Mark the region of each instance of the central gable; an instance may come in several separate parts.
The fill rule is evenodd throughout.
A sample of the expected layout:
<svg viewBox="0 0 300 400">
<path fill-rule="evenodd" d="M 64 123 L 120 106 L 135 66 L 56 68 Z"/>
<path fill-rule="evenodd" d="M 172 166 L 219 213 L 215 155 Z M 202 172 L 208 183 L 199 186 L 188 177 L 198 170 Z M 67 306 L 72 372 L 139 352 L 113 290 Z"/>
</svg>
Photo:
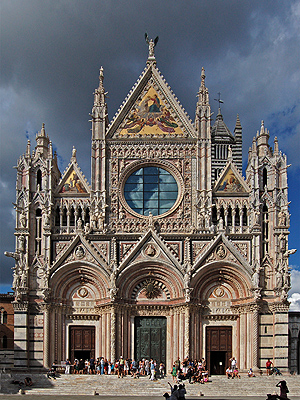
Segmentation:
<svg viewBox="0 0 300 400">
<path fill-rule="evenodd" d="M 106 136 L 109 138 L 114 139 L 155 137 L 160 138 L 166 136 L 170 137 L 191 138 L 195 138 L 196 134 L 192 122 L 174 94 L 158 70 L 154 65 L 149 65 L 144 71 L 130 92 L 108 128 Z"/>
<path fill-rule="evenodd" d="M 166 133 L 170 134 L 183 135 L 183 131 L 176 122 L 166 104 L 153 86 L 150 86 L 146 93 L 139 97 L 121 126 L 120 136 L 127 135 L 134 136 L 137 134 L 144 136 L 145 135 L 162 135 Z"/>
</svg>

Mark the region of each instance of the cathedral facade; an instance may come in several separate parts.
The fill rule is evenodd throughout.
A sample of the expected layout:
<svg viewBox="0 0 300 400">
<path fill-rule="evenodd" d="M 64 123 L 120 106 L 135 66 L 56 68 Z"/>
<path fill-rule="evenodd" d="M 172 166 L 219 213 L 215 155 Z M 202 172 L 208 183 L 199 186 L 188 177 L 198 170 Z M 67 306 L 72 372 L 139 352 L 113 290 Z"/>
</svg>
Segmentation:
<svg viewBox="0 0 300 400">
<path fill-rule="evenodd" d="M 205 73 L 203 68 L 194 122 L 186 113 L 157 67 L 154 52 L 154 43 L 150 40 L 148 61 L 145 68 L 112 121 L 108 121 L 102 68 L 92 107 L 91 182 L 87 181 L 78 164 L 74 147 L 68 168 L 60 173 L 50 140 L 43 127 L 37 135 L 34 150 L 29 143 L 17 163 L 15 252 L 5 254 L 15 259 L 13 283 L 15 323 L 15 367 L 38 369 L 66 359 L 100 357 L 115 360 L 121 356 L 138 359 L 150 357 L 165 362 L 168 372 L 176 358 L 206 358 L 210 374 L 223 374 L 231 356 L 236 357 L 240 370 L 264 368 L 268 358 L 283 371 L 288 370 L 288 307 L 287 296 L 290 285 L 288 238 L 289 218 L 286 156 L 281 153 L 275 137 L 273 149 L 269 144 L 269 133 L 262 122 L 249 150 L 245 179 L 242 175 L 242 127 L 238 116 L 233 134 L 226 125 L 220 109 L 213 124 L 208 90 L 205 84 Z"/>
</svg>

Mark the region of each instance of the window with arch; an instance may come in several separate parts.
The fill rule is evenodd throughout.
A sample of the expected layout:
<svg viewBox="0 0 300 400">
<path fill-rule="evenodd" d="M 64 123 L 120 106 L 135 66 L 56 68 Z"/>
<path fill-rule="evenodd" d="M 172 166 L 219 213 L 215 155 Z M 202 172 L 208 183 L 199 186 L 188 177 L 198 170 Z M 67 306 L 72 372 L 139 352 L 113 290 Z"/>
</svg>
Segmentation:
<svg viewBox="0 0 300 400">
<path fill-rule="evenodd" d="M 268 176 L 267 169 L 265 168 L 263 168 L 263 189 L 266 185 L 267 187 L 267 180 Z"/>
<path fill-rule="evenodd" d="M 217 208 L 218 207 L 214 206 L 212 208 L 212 223 L 215 225 L 217 225 Z"/>
<path fill-rule="evenodd" d="M 235 210 L 235 226 L 240 226 L 240 212 L 239 207 L 236 207 Z"/>
<path fill-rule="evenodd" d="M 63 208 L 62 219 L 62 226 L 67 226 L 67 211 L 66 207 Z"/>
<path fill-rule="evenodd" d="M 2 347 L 3 349 L 7 349 L 8 347 L 8 339 L 6 335 L 5 334 L 2 338 Z"/>
<path fill-rule="evenodd" d="M 36 211 L 36 215 L 35 238 L 35 250 L 36 254 L 41 255 L 42 245 L 42 210 L 38 208 Z"/>
<path fill-rule="evenodd" d="M 5 311 L 3 311 L 2 320 L 3 320 L 3 324 L 7 324 L 7 312 Z"/>
<path fill-rule="evenodd" d="M 84 219 L 85 223 L 90 223 L 90 211 L 88 206 L 85 211 L 85 217 Z"/>
<path fill-rule="evenodd" d="M 228 226 L 232 226 L 232 210 L 231 206 L 229 206 L 227 212 L 227 224 Z"/>
<path fill-rule="evenodd" d="M 243 208 L 242 218 L 242 222 L 243 226 L 247 226 L 248 224 L 247 208 L 245 205 Z"/>
<path fill-rule="evenodd" d="M 41 187 L 39 188 L 42 189 L 42 173 L 40 169 L 38 169 L 37 172 L 37 186 Z"/>
<path fill-rule="evenodd" d="M 55 210 L 55 226 L 60 226 L 60 209 L 58 205 Z"/>
<path fill-rule="evenodd" d="M 225 215 L 224 208 L 225 207 L 221 206 L 220 211 L 220 218 L 222 218 L 224 224 L 225 220 Z"/>
<path fill-rule="evenodd" d="M 268 253 L 269 249 L 269 217 L 268 208 L 266 204 L 267 203 L 264 203 L 262 211 L 263 211 L 262 226 L 262 244 L 263 256 L 264 256 Z"/>
<path fill-rule="evenodd" d="M 73 206 L 72 205 L 70 212 L 70 226 L 75 226 L 75 211 Z"/>
</svg>

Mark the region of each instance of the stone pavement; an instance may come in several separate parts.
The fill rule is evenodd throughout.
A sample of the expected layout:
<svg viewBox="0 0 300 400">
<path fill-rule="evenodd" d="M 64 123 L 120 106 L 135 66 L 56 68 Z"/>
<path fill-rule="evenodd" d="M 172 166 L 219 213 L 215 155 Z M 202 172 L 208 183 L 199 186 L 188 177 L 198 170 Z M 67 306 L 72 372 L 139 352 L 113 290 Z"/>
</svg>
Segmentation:
<svg viewBox="0 0 300 400">
<path fill-rule="evenodd" d="M 45 374 L 30 374 L 1 374 L 0 389 L 0 400 L 8 398 L 9 400 L 19 399 L 20 395 L 18 394 L 19 386 L 11 383 L 12 380 L 20 380 L 24 381 L 25 376 L 31 376 L 34 385 L 26 390 L 26 398 L 35 400 L 40 399 L 44 400 L 51 399 L 59 400 L 76 399 L 83 400 L 92 396 L 95 390 L 101 396 L 101 400 L 113 400 L 111 398 L 122 397 L 122 400 L 131 400 L 135 396 L 158 400 L 163 400 L 162 394 L 169 390 L 168 381 L 172 382 L 172 376 L 152 382 L 146 376 L 139 379 L 128 377 L 119 380 L 117 376 L 97 375 L 62 375 L 55 380 L 49 380 Z M 290 390 L 289 397 L 292 400 L 300 400 L 300 376 L 261 376 L 254 378 L 249 378 L 243 375 L 240 379 L 228 379 L 224 376 L 212 376 L 209 383 L 203 385 L 199 384 L 186 384 L 187 394 L 187 399 L 191 399 L 200 398 L 200 392 L 204 394 L 204 399 L 257 400 L 265 400 L 267 393 L 273 393 L 276 389 L 279 393 L 279 389 L 275 387 L 280 380 L 285 379 Z"/>
</svg>

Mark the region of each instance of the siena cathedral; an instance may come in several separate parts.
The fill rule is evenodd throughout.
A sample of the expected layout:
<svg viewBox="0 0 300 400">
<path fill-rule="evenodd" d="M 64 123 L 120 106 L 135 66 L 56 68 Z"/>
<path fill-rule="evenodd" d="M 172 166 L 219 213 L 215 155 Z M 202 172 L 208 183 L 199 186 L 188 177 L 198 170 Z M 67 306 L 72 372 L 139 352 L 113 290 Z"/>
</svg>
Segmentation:
<svg viewBox="0 0 300 400">
<path fill-rule="evenodd" d="M 290 282 L 288 238 L 290 221 L 288 206 L 287 159 L 281 152 L 276 137 L 272 148 L 269 143 L 269 133 L 262 121 L 249 149 L 246 176 L 242 176 L 242 128 L 238 115 L 233 133 L 226 127 L 220 107 L 213 123 L 208 89 L 202 69 L 194 122 L 190 119 L 157 67 L 154 52 L 154 42 L 150 39 L 147 65 L 110 123 L 108 119 L 103 69 L 100 69 L 99 84 L 95 91 L 92 110 L 91 165 L 91 182 L 86 179 L 77 162 L 75 147 L 65 172 L 61 173 L 44 125 L 37 135 L 34 149 L 28 140 L 25 152 L 17 162 L 15 251 L 5 253 L 15 259 L 13 280 L 15 323 L 15 367 L 38 369 L 66 359 L 100 357 L 114 360 L 120 357 L 137 359 L 152 358 L 165 363 L 169 372 L 175 359 L 205 357 L 210 374 L 223 374 L 230 357 L 236 357 L 240 370 L 264 368 L 268 358 L 284 372 L 288 369 L 288 294 Z"/>
</svg>

